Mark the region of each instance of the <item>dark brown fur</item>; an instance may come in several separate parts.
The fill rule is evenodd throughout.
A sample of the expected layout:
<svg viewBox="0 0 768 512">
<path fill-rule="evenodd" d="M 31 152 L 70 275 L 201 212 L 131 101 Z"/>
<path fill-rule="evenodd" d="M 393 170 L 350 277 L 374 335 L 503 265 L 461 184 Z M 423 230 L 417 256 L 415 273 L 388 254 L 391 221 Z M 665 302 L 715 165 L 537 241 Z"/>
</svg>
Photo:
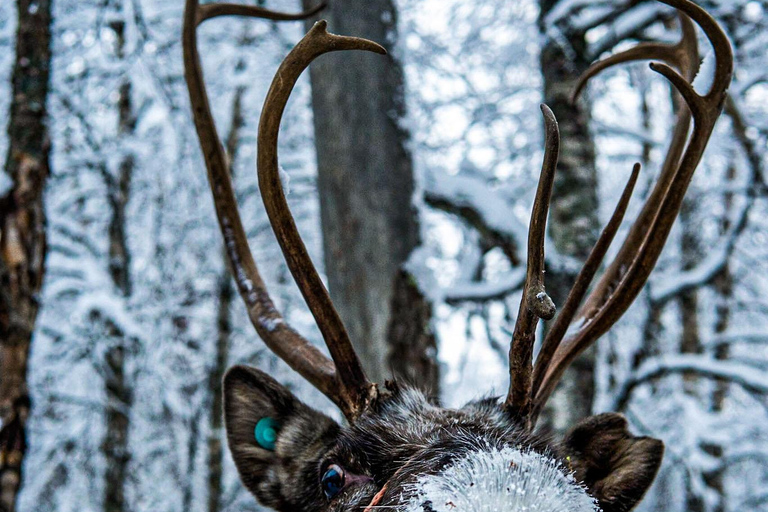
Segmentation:
<svg viewBox="0 0 768 512">
<path fill-rule="evenodd" d="M 326 416 L 304 405 L 286 388 L 259 370 L 240 366 L 230 370 L 225 379 L 225 410 L 228 441 L 243 482 L 262 504 L 280 511 L 303 512 L 362 510 L 386 484 L 387 489 L 378 505 L 395 506 L 403 501 L 403 485 L 421 475 L 438 472 L 457 458 L 490 445 L 500 448 L 509 445 L 548 454 L 561 460 L 587 488 L 605 512 L 624 512 L 633 508 L 651 484 L 661 462 L 664 447 L 660 441 L 632 436 L 623 417 L 617 414 L 605 414 L 589 418 L 572 430 L 562 443 L 549 443 L 544 437 L 526 435 L 498 404 L 496 399 L 485 399 L 469 403 L 461 409 L 447 409 L 431 404 L 418 390 L 391 386 L 391 395 L 365 414 L 352 426 L 342 427 Z M 320 483 L 323 472 L 330 463 L 341 465 L 351 478 L 361 478 L 330 501 L 324 494 Z M 255 424 L 263 417 L 275 418 L 281 425 L 274 452 L 258 447 L 253 434 Z"/>
</svg>

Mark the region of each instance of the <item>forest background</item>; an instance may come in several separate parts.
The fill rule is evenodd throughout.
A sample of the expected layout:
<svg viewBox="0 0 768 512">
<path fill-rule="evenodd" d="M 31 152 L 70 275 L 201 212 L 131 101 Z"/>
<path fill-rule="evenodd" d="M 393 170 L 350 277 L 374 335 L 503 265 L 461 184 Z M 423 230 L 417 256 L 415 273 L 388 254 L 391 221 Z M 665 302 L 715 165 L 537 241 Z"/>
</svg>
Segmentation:
<svg viewBox="0 0 768 512">
<path fill-rule="evenodd" d="M 265 369 L 319 409 L 335 414 L 331 404 L 267 351 L 251 327 L 227 268 L 190 111 L 181 58 L 181 0 L 7 0 L 0 2 L 0 111 L 9 130 L 0 137 L 5 166 L 0 175 L 0 285 L 0 425 L 7 435 L 14 420 L 24 428 L 26 445 L 20 491 L 12 493 L 18 512 L 262 511 L 238 480 L 222 434 L 220 381 L 228 365 L 246 363 Z M 378 40 L 391 56 L 323 56 L 299 82 L 285 114 L 280 141 L 281 166 L 290 204 L 314 261 L 320 266 L 370 376 L 379 382 L 393 373 L 439 397 L 450 406 L 507 389 L 506 353 L 523 283 L 527 223 L 544 148 L 539 103 L 546 100 L 559 119 L 563 142 L 547 243 L 547 286 L 558 305 L 606 220 L 635 160 L 644 166 L 627 218 L 631 222 L 655 179 L 669 140 L 675 107 L 669 85 L 642 64 L 615 68 L 595 79 L 576 105 L 567 100 L 580 73 L 596 58 L 646 40 L 676 41 L 679 30 L 673 10 L 657 2 L 630 0 L 333 0 L 323 14 L 333 32 Z M 725 110 L 688 193 L 683 209 L 650 282 L 620 323 L 577 363 L 554 399 L 546 421 L 555 432 L 591 412 L 618 410 L 627 415 L 633 431 L 663 439 L 668 447 L 660 476 L 639 510 L 718 512 L 768 509 L 768 209 L 766 179 L 768 128 L 768 3 L 764 0 L 701 0 L 728 33 L 734 48 L 736 71 Z M 201 27 L 198 38 L 214 114 L 229 155 L 243 217 L 259 268 L 286 319 L 316 343 L 321 339 L 282 259 L 261 204 L 255 173 L 256 130 L 262 102 L 278 64 L 310 25 L 222 17 Z M 9 361 L 29 352 L 24 392 L 33 404 L 28 418 L 18 417 L 26 402 L 10 392 Z M 22 259 L 29 276 L 19 297 L 10 297 L 10 272 Z M 258 4 L 292 13 L 311 6 L 310 1 L 270 0 Z M 11 233 L 26 241 L 27 255 L 14 261 Z M 21 209 L 32 221 L 14 232 Z M 701 39 L 705 64 L 709 46 Z"/>
</svg>

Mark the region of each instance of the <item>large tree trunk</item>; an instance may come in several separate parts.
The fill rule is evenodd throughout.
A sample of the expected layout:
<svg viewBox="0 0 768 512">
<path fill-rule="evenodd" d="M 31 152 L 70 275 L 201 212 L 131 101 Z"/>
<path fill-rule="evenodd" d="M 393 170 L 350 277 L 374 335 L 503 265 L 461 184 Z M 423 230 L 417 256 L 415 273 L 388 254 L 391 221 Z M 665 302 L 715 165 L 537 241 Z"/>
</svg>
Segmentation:
<svg viewBox="0 0 768 512">
<path fill-rule="evenodd" d="M 550 106 L 558 120 L 562 140 L 560 157 L 553 190 L 549 227 L 549 231 L 557 250 L 563 254 L 584 260 L 595 243 L 600 226 L 598 217 L 597 176 L 594 144 L 589 128 L 589 108 L 584 99 L 575 104 L 570 101 L 577 79 L 589 65 L 584 34 L 564 27 L 562 31 L 556 31 L 563 39 L 551 38 L 552 31 L 546 25 L 546 17 L 559 0 L 540 0 L 540 12 L 539 25 L 543 40 L 540 58 L 545 103 Z M 560 386 L 551 399 L 552 406 L 547 418 L 555 429 L 562 432 L 592 412 L 595 386 L 594 379 L 595 346 L 582 353 L 565 373 Z M 548 269 L 547 289 L 557 305 L 562 305 L 575 278 L 575 274 Z"/>
<path fill-rule="evenodd" d="M 405 112 L 402 67 L 392 53 L 384 57 L 360 52 L 326 55 L 311 66 L 312 96 L 318 163 L 318 184 L 326 270 L 330 292 L 370 377 L 380 382 L 394 374 L 424 388 L 437 391 L 437 369 L 435 361 L 435 340 L 429 329 L 431 307 L 401 268 L 419 241 L 419 228 L 412 200 L 414 182 L 411 155 L 407 149 L 408 135 L 400 124 Z M 391 0 L 334 0 L 322 13 L 332 32 L 372 39 L 392 49 L 397 37 L 396 10 Z M 407 367 L 413 361 L 420 365 L 416 372 Z M 315 0 L 303 0 L 305 9 L 315 4 Z"/>
<path fill-rule="evenodd" d="M 51 54 L 51 2 L 47 0 L 17 0 L 18 23 L 16 42 L 16 55 L 12 79 L 12 96 L 8 129 L 9 149 L 5 166 L 5 176 L 0 175 L 0 425 L 0 511 L 13 512 L 21 480 L 21 470 L 26 447 L 25 429 L 30 405 L 27 386 L 27 366 L 30 344 L 39 306 L 38 299 L 43 278 L 46 246 L 43 190 L 49 171 L 49 137 L 46 122 Z"/>
</svg>

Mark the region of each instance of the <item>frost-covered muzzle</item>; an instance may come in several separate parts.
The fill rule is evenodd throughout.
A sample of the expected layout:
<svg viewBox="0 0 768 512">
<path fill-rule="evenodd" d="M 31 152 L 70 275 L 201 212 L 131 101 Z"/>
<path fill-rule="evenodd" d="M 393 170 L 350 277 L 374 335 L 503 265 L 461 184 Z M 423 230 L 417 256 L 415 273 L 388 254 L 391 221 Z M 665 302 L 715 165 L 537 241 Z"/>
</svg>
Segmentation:
<svg viewBox="0 0 768 512">
<path fill-rule="evenodd" d="M 440 473 L 418 476 L 415 482 L 406 485 L 404 494 L 408 497 L 402 512 L 546 512 L 596 512 L 600 510 L 595 501 L 562 464 L 553 458 L 534 452 L 511 447 L 498 448 L 489 446 L 487 450 L 472 451 L 447 466 Z"/>
</svg>

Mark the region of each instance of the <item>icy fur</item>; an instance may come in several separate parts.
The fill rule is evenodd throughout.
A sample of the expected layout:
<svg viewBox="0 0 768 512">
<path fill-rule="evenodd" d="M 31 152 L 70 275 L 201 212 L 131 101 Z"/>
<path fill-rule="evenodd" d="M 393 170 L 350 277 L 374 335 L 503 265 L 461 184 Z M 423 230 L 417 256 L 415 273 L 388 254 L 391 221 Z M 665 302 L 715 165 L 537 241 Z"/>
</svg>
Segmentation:
<svg viewBox="0 0 768 512">
<path fill-rule="evenodd" d="M 421 476 L 412 489 L 416 494 L 409 500 L 405 512 L 423 512 L 425 503 L 429 503 L 434 512 L 586 512 L 600 512 L 596 502 L 562 465 L 554 459 L 531 451 L 524 451 L 511 447 L 501 449 L 491 448 L 486 451 L 474 452 L 450 465 L 441 474 Z"/>
</svg>

